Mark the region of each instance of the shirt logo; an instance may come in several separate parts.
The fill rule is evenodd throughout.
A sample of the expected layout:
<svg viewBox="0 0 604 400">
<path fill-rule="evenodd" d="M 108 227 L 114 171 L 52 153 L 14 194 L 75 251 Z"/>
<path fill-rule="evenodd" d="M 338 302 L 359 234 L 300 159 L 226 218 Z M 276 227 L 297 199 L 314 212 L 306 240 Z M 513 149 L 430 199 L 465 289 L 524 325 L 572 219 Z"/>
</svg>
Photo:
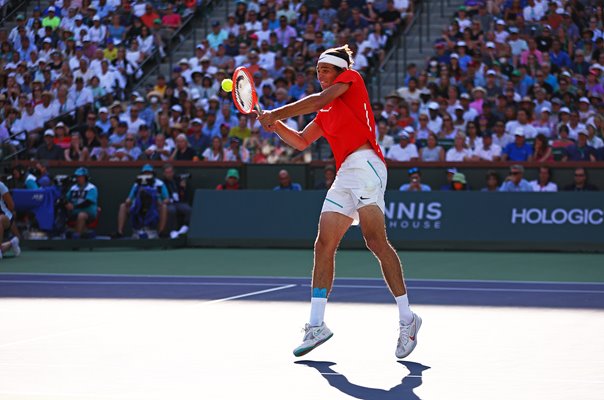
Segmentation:
<svg viewBox="0 0 604 400">
<path fill-rule="evenodd" d="M 327 108 L 329 109 L 320 109 L 319 112 L 328 112 L 333 108 L 331 107 Z"/>
</svg>

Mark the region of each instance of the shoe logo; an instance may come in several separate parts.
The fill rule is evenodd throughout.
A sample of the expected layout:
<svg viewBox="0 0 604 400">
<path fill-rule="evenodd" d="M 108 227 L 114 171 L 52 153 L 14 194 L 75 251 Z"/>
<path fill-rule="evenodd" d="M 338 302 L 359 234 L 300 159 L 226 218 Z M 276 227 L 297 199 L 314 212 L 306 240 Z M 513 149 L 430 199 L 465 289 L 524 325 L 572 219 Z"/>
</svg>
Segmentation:
<svg viewBox="0 0 604 400">
<path fill-rule="evenodd" d="M 361 196 L 360 199 L 363 200 L 367 200 L 371 198 L 369 197 L 365 197 Z"/>
</svg>

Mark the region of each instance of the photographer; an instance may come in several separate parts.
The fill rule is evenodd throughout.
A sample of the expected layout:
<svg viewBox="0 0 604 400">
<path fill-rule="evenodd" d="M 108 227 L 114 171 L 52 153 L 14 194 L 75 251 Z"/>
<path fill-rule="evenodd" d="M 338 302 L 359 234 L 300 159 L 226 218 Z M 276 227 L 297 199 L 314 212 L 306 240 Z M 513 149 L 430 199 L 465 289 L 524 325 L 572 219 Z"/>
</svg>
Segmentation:
<svg viewBox="0 0 604 400">
<path fill-rule="evenodd" d="M 187 233 L 191 214 L 190 197 L 190 191 L 187 182 L 190 178 L 190 174 L 184 174 L 176 175 L 172 165 L 166 164 L 163 168 L 163 179 L 169 195 L 169 200 L 167 206 L 167 210 L 168 214 L 167 223 L 171 238 L 175 239 L 179 236 Z"/>
<path fill-rule="evenodd" d="M 421 183 L 421 174 L 419 168 L 415 167 L 408 170 L 408 174 L 410 183 L 404 184 L 400 187 L 399 191 L 431 191 L 430 186 Z"/>
<path fill-rule="evenodd" d="M 123 230 L 129 214 L 133 220 L 133 229 L 147 229 L 156 227 L 159 233 L 163 232 L 166 225 L 167 215 L 167 206 L 169 199 L 168 191 L 163 181 L 155 177 L 155 173 L 153 168 L 149 163 L 142 167 L 141 173 L 132 187 L 128 197 L 120 206 L 118 217 L 118 227 L 117 231 L 112 237 L 119 238 L 123 237 Z"/>
<path fill-rule="evenodd" d="M 95 185 L 89 182 L 88 170 L 83 167 L 79 167 L 75 172 L 76 183 L 68 190 L 66 197 L 65 209 L 67 210 L 69 220 L 75 220 L 75 231 L 72 236 L 73 239 L 79 239 L 84 231 L 87 223 L 97 218 L 98 204 L 98 191 Z"/>
<path fill-rule="evenodd" d="M 12 167 L 6 183 L 9 189 L 28 189 L 30 190 L 39 189 L 39 185 L 37 184 L 37 180 L 35 176 L 24 169 L 23 167 L 17 165 Z M 7 169 L 6 172 L 10 172 Z"/>
<path fill-rule="evenodd" d="M 15 208 L 13 200 L 8 188 L 4 183 L 0 182 L 0 255 L 0 259 L 2 259 L 5 253 L 12 248 L 15 256 L 19 256 L 21 252 L 19 245 L 19 240 L 17 236 L 14 236 L 10 241 L 4 242 L 4 236 L 6 231 L 12 228 L 14 221 Z"/>
</svg>

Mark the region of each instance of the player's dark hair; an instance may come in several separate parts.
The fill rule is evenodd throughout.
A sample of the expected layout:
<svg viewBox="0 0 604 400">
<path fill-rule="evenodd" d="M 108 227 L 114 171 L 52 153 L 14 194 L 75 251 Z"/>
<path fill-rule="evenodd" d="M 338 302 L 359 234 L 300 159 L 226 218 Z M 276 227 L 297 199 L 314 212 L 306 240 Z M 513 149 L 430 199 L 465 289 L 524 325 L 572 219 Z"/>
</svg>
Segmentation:
<svg viewBox="0 0 604 400">
<path fill-rule="evenodd" d="M 333 55 L 334 56 L 342 59 L 347 62 L 349 68 L 354 64 L 353 57 L 352 58 L 353 53 L 351 49 L 346 45 L 339 47 L 335 48 L 331 48 L 325 51 L 323 54 Z M 344 69 L 339 67 L 333 66 L 340 72 Z"/>
</svg>

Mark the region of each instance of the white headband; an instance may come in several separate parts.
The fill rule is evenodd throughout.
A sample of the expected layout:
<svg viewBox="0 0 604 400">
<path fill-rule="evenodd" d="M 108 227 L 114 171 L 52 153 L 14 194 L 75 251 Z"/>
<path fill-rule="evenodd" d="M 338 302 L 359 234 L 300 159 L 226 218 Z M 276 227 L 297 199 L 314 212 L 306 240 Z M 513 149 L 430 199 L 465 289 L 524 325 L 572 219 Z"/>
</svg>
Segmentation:
<svg viewBox="0 0 604 400">
<path fill-rule="evenodd" d="M 347 69 L 348 67 L 348 62 L 345 60 L 336 56 L 328 54 L 322 54 L 319 59 L 317 63 L 328 63 L 336 66 L 342 68 Z"/>
</svg>

